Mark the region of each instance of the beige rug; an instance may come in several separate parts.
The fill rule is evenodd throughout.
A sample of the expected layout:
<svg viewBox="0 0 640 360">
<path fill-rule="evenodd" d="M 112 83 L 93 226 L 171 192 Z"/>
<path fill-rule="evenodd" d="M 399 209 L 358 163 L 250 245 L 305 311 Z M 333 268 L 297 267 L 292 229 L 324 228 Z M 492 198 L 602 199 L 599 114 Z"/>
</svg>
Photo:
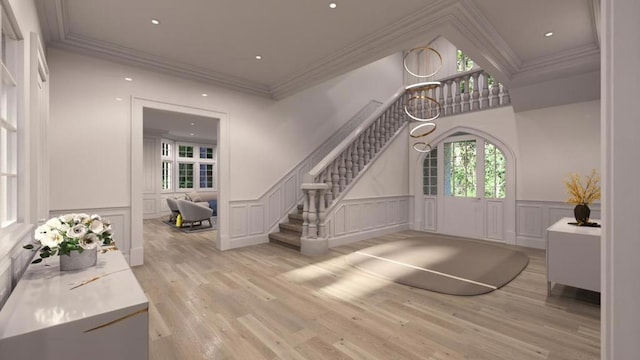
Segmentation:
<svg viewBox="0 0 640 360">
<path fill-rule="evenodd" d="M 402 284 L 448 294 L 459 295 L 477 295 L 487 293 L 503 286 L 512 280 L 527 266 L 529 259 L 524 253 L 482 241 L 428 234 L 421 236 L 380 244 L 351 253 L 346 257 L 347 263 L 367 272 Z"/>
</svg>

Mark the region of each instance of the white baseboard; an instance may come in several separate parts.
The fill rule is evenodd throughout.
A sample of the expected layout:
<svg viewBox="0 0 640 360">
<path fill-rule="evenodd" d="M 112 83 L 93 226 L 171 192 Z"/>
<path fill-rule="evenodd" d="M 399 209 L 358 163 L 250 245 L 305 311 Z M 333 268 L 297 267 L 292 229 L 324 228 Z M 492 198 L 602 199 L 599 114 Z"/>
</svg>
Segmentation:
<svg viewBox="0 0 640 360">
<path fill-rule="evenodd" d="M 269 242 L 268 234 L 259 234 L 259 235 L 230 239 L 229 243 L 229 247 L 222 250 L 227 250 L 237 248 L 261 244 Z"/>
<path fill-rule="evenodd" d="M 405 223 L 387 227 L 379 228 L 366 231 L 362 231 L 355 233 L 343 235 L 336 237 L 331 238 L 328 240 L 330 248 L 353 243 L 375 237 L 382 236 L 393 233 L 410 229 L 410 223 Z"/>
<path fill-rule="evenodd" d="M 545 249 L 546 247 L 546 242 L 544 238 L 543 239 L 530 237 L 520 236 L 519 235 L 516 239 L 516 245 L 519 246 L 540 249 Z"/>
</svg>

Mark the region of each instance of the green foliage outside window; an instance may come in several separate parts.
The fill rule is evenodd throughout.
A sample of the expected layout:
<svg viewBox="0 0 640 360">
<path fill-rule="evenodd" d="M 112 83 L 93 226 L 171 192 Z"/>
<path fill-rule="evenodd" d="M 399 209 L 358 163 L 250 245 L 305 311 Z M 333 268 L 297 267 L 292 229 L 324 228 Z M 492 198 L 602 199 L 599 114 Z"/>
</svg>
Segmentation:
<svg viewBox="0 0 640 360">
<path fill-rule="evenodd" d="M 194 149 L 193 151 L 193 146 L 179 145 L 178 156 L 184 158 L 193 158 L 194 154 L 193 155 Z"/>
<path fill-rule="evenodd" d="M 193 182 L 194 175 L 193 164 L 189 163 L 179 163 L 179 167 L 178 184 L 180 189 L 191 189 L 194 187 Z"/>
<path fill-rule="evenodd" d="M 494 145 L 489 143 L 485 143 L 485 198 L 504 198 L 506 185 L 505 177 L 506 171 L 506 162 L 503 153 Z"/>
</svg>

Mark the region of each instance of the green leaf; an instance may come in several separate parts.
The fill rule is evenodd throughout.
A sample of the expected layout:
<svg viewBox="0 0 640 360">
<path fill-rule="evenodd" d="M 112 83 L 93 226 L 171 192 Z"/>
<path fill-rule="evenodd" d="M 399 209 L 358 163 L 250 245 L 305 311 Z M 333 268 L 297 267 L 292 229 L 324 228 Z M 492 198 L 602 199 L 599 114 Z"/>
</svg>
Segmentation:
<svg viewBox="0 0 640 360">
<path fill-rule="evenodd" d="M 23 246 L 24 249 L 28 249 L 30 250 L 34 248 L 34 245 L 32 244 L 28 244 Z"/>
<path fill-rule="evenodd" d="M 30 263 L 34 264 L 42 262 L 42 258 L 39 258 L 34 260 Z"/>
</svg>

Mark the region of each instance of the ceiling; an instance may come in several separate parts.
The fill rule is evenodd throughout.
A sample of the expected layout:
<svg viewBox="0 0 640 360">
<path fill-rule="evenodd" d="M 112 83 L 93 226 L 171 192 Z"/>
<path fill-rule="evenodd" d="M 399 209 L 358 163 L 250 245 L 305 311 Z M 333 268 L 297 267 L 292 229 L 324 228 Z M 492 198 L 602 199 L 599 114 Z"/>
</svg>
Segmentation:
<svg viewBox="0 0 640 360">
<path fill-rule="evenodd" d="M 329 8 L 330 1 L 268 0 L 253 1 L 213 0 L 36 0 L 47 45 L 91 54 L 208 82 L 243 92 L 279 99 L 396 52 L 427 43 L 439 35 L 445 36 L 506 85 L 522 81 L 539 81 L 567 73 L 593 70 L 599 68 L 599 49 L 598 30 L 595 19 L 599 17 L 599 0 L 335 0 L 336 9 Z M 159 19 L 160 25 L 153 25 L 150 19 Z M 550 37 L 543 36 L 548 30 L 555 33 Z"/>
<path fill-rule="evenodd" d="M 144 107 L 143 112 L 143 129 L 145 135 L 154 135 L 176 140 L 206 144 L 217 145 L 217 132 L 218 120 L 216 119 L 189 114 L 175 112 Z"/>
</svg>

